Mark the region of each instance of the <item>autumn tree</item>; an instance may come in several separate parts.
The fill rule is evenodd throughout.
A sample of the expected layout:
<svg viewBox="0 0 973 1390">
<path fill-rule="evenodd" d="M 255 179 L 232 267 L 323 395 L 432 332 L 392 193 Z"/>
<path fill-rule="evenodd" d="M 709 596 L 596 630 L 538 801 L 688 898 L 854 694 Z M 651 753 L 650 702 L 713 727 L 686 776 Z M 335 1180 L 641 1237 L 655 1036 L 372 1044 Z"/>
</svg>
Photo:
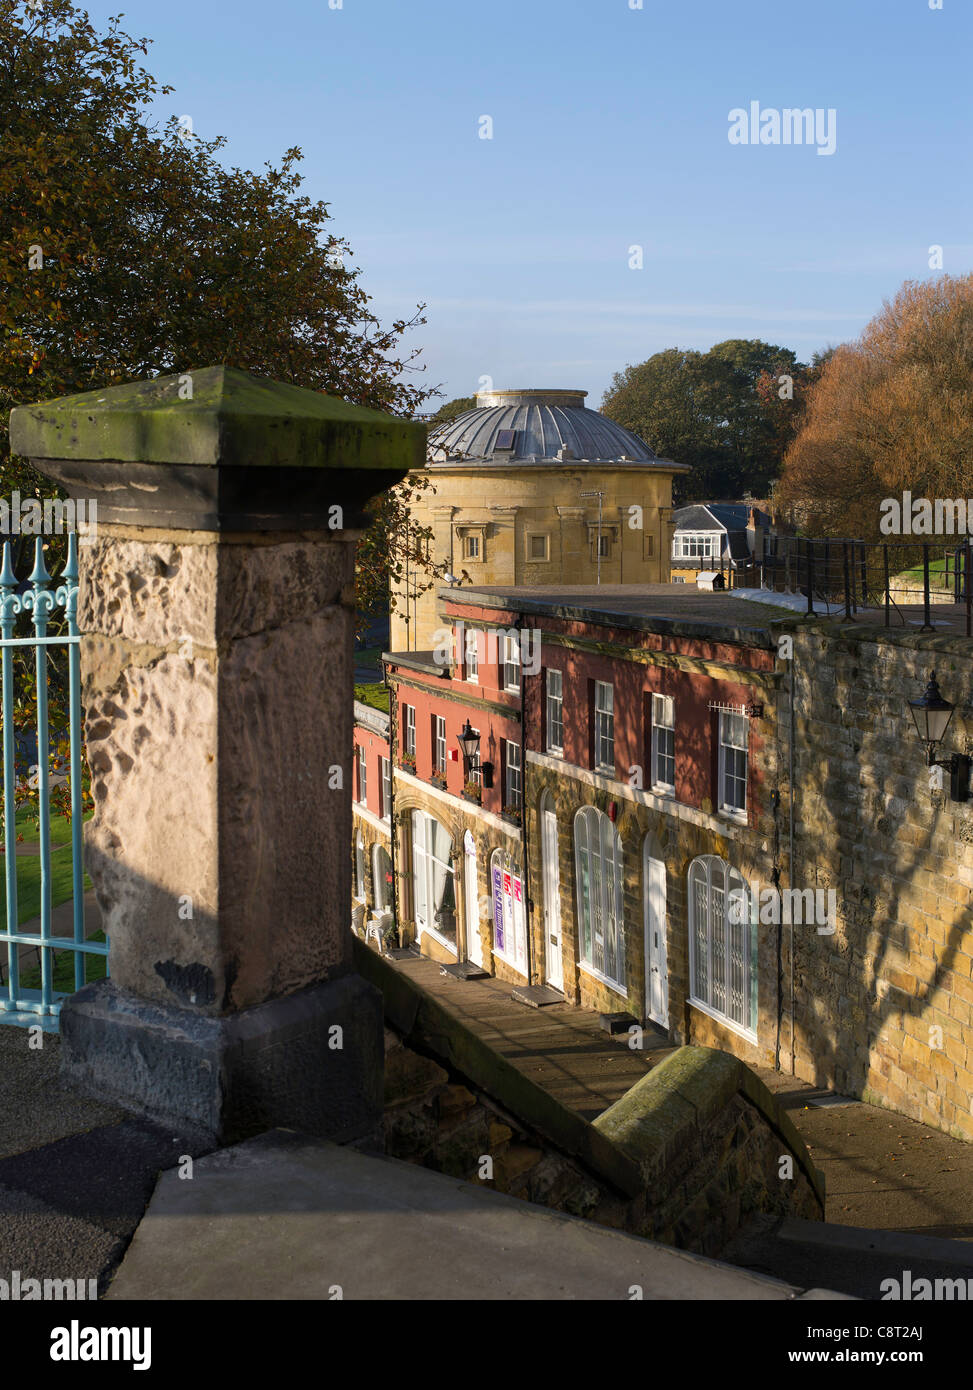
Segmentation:
<svg viewBox="0 0 973 1390">
<path fill-rule="evenodd" d="M 676 502 L 737 498 L 747 491 L 757 496 L 765 496 L 777 474 L 800 413 L 807 369 L 791 350 L 757 340 L 730 339 L 704 352 L 674 348 L 662 351 L 614 376 L 601 408 L 610 417 L 641 436 L 658 455 L 691 465 L 693 472 L 673 480 Z"/>
<path fill-rule="evenodd" d="M 933 282 L 908 282 L 867 326 L 859 339 L 834 351 L 811 392 L 805 422 L 788 451 L 777 499 L 812 533 L 880 539 L 880 501 L 909 490 L 918 498 L 965 498 L 969 492 L 970 460 L 973 455 L 973 276 L 944 276 Z"/>
</svg>

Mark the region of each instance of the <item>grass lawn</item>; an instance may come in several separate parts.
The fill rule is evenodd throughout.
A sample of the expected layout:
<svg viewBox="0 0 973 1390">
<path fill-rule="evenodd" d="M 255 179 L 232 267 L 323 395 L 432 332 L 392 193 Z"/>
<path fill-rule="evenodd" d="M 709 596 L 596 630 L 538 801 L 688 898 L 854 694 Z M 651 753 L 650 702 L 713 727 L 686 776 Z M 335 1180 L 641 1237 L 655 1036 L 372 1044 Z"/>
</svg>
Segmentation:
<svg viewBox="0 0 973 1390">
<path fill-rule="evenodd" d="M 389 713 L 389 707 L 390 691 L 381 683 L 373 684 L 356 684 L 354 688 L 354 699 L 387 714 Z"/>
<path fill-rule="evenodd" d="M 65 847 L 53 851 L 51 857 L 51 898 L 52 908 L 72 898 L 73 888 L 71 836 L 71 821 L 61 816 L 52 816 L 51 821 L 52 843 L 61 843 Z M 41 906 L 40 883 L 40 855 L 17 856 L 17 886 L 18 926 L 39 915 Z M 22 835 L 24 843 L 38 843 L 39 829 L 21 813 L 17 819 L 18 833 Z M 6 877 L 4 871 L 0 876 L 0 919 L 5 920 L 6 906 Z M 86 890 L 91 888 L 90 880 L 84 875 L 84 886 Z M 90 811 L 84 819 L 90 818 Z"/>
<path fill-rule="evenodd" d="M 17 858 L 17 892 L 18 926 L 39 915 L 41 908 L 40 877 L 40 856 L 23 856 Z M 72 854 L 70 844 L 63 849 L 54 851 L 51 856 L 51 903 L 53 907 L 70 899 L 73 891 Z M 0 917 L 6 917 L 6 883 L 5 874 L 0 879 Z M 85 891 L 91 888 L 90 880 L 84 875 Z"/>
<path fill-rule="evenodd" d="M 73 894 L 71 819 L 55 814 L 51 819 L 51 839 L 53 844 L 63 844 L 63 848 L 51 852 L 51 905 L 55 907 L 71 899 Z M 40 855 L 17 856 L 18 926 L 40 915 Z M 58 993 L 72 994 L 75 990 L 74 953 L 70 951 L 54 952 L 53 989 Z M 21 812 L 17 818 L 17 829 L 23 843 L 37 844 L 40 836 L 38 827 Z M 86 981 L 91 982 L 105 977 L 107 962 L 105 956 L 92 955 L 86 958 Z M 21 970 L 20 980 L 22 988 L 39 990 L 41 986 L 41 972 L 39 965 Z M 6 906 L 6 886 L 5 873 L 0 873 L 0 920 L 5 920 Z M 90 940 L 104 942 L 104 934 L 100 931 L 91 936 Z M 85 874 L 83 881 L 86 892 L 93 885 Z M 83 819 L 88 820 L 93 812 L 88 812 Z"/>
<path fill-rule="evenodd" d="M 53 844 L 71 844 L 71 820 L 67 817 L 60 815 L 52 815 L 50 820 L 51 830 L 51 839 Z M 27 817 L 26 813 L 22 811 L 16 817 L 17 834 L 21 836 L 23 843 L 37 843 L 39 839 L 39 827 Z M 2 842 L 2 820 L 0 820 L 0 842 Z M 89 812 L 84 816 L 84 820 L 88 820 L 93 813 Z"/>
<path fill-rule="evenodd" d="M 54 952 L 54 963 L 52 987 L 55 992 L 73 994 L 75 989 L 74 953 L 70 951 Z M 86 959 L 86 984 L 106 977 L 107 958 L 100 955 L 88 955 Z M 20 982 L 22 988 L 39 990 L 42 984 L 40 966 L 29 969 L 21 969 Z M 99 931 L 91 936 L 89 940 L 103 943 L 105 939 L 103 931 Z"/>
<path fill-rule="evenodd" d="M 930 559 L 929 567 L 930 581 L 930 589 L 944 590 L 953 588 L 953 571 L 951 567 L 948 577 L 946 571 L 946 558 Z M 890 583 L 903 587 L 916 588 L 921 592 L 923 588 L 924 578 L 923 565 L 903 572 L 891 578 Z"/>
</svg>

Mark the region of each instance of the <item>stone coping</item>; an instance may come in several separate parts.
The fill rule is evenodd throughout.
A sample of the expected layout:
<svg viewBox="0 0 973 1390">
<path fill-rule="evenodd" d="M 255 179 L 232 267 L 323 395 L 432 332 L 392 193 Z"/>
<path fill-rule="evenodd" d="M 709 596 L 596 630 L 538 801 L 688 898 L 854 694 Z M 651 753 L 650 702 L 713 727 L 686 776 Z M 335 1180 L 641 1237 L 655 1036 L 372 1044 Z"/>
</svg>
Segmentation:
<svg viewBox="0 0 973 1390">
<path fill-rule="evenodd" d="M 399 470 L 402 474 L 425 463 L 426 426 L 299 386 L 273 381 L 225 366 L 210 366 L 167 376 L 131 382 L 13 409 L 10 422 L 11 451 L 34 459 L 108 461 L 147 464 L 268 468 Z"/>
<path fill-rule="evenodd" d="M 917 628 L 885 627 L 883 623 L 868 623 L 860 619 L 856 621 L 841 621 L 822 619 L 819 614 L 814 618 L 792 615 L 790 621 L 801 631 L 827 636 L 836 641 L 884 644 L 932 653 L 940 652 L 969 658 L 973 653 L 973 640 L 962 634 L 939 632 L 922 632 Z"/>
<path fill-rule="evenodd" d="M 380 736 L 387 738 L 390 732 L 391 719 L 390 714 L 359 701 L 354 700 L 354 717 L 356 725 Z"/>
<path fill-rule="evenodd" d="M 824 1176 L 812 1163 L 804 1143 L 788 1115 L 762 1081 L 739 1059 L 719 1050 L 697 1046 L 684 1046 L 657 1064 L 618 1101 L 594 1121 L 593 1126 L 639 1166 L 646 1187 L 657 1181 L 678 1152 L 690 1144 L 699 1128 L 717 1117 L 737 1093 L 742 1095 L 753 1104 L 796 1159 L 824 1209 L 825 1195 Z"/>
<path fill-rule="evenodd" d="M 443 679 L 449 679 L 453 676 L 451 667 L 437 664 L 434 660 L 434 652 L 432 648 L 428 650 L 400 652 L 383 652 L 381 658 L 384 664 L 400 667 L 430 675 Z"/>
</svg>

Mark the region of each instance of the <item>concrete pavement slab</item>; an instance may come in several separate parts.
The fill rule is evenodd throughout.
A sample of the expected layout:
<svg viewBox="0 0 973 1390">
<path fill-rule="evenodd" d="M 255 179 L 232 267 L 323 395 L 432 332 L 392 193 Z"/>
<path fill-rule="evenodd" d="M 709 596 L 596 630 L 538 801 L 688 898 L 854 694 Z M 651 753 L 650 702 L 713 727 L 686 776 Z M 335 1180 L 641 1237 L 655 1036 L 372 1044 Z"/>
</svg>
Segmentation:
<svg viewBox="0 0 973 1390">
<path fill-rule="evenodd" d="M 803 1292 L 778 1282 L 521 1201 L 415 1166 L 279 1130 L 197 1160 L 191 1179 L 165 1172 L 106 1297 L 110 1299 L 310 1300 L 336 1298 L 370 1300 L 629 1300 L 637 1286 L 645 1300 L 707 1299 L 790 1300 Z"/>
</svg>

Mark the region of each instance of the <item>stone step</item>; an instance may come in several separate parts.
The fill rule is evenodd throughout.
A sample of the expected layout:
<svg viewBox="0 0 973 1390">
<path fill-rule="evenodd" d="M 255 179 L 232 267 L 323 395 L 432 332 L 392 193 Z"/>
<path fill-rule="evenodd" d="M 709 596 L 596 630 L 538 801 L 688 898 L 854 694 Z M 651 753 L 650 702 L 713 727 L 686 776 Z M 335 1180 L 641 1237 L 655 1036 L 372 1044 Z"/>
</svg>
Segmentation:
<svg viewBox="0 0 973 1390">
<path fill-rule="evenodd" d="M 510 997 L 516 1002 L 532 1008 L 542 1008 L 552 1005 L 565 1003 L 564 995 L 545 985 L 517 986 L 512 989 Z"/>
<path fill-rule="evenodd" d="M 445 964 L 441 965 L 441 974 L 458 980 L 465 981 L 488 978 L 488 972 L 481 967 L 467 961 Z"/>
</svg>

